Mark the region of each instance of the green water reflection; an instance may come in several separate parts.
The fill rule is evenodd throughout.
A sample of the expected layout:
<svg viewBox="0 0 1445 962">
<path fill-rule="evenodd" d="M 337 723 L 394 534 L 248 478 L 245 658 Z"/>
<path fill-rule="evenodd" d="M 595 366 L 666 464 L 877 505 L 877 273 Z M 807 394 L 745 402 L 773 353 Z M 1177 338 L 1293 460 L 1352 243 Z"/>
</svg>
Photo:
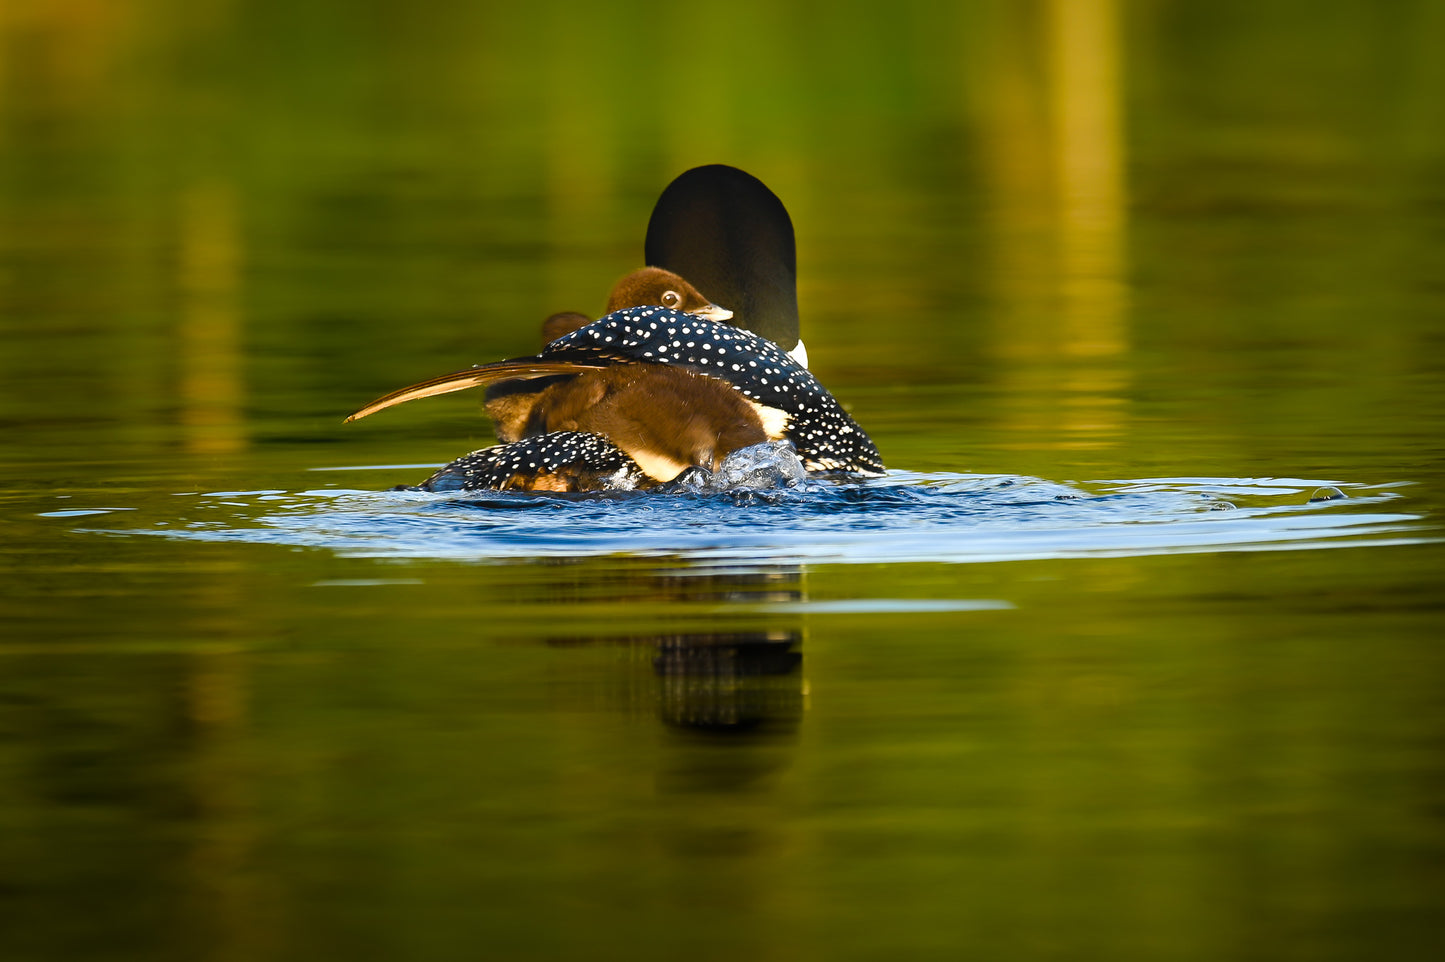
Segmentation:
<svg viewBox="0 0 1445 962">
<path fill-rule="evenodd" d="M 1439 945 L 1445 881 L 1442 552 L 1438 544 L 993 563 L 700 567 L 683 558 L 623 556 L 481 565 L 341 557 L 327 550 L 127 537 L 128 517 L 182 517 L 183 492 L 302 491 L 332 483 L 313 468 L 440 462 L 491 439 L 465 394 L 342 428 L 341 416 L 380 391 L 445 369 L 533 350 L 537 321 L 564 307 L 597 312 L 612 280 L 639 263 L 646 216 L 661 186 L 689 165 L 728 161 L 760 175 L 787 203 L 799 231 L 800 301 L 812 365 L 900 469 L 1013 473 L 1056 480 L 1284 476 L 1407 486 L 1404 511 L 1439 518 L 1445 431 L 1445 13 L 1437 3 L 984 2 L 954 5 L 440 4 L 23 0 L 0 7 L 0 947 L 4 959 L 521 958 L 1412 958 Z"/>
</svg>

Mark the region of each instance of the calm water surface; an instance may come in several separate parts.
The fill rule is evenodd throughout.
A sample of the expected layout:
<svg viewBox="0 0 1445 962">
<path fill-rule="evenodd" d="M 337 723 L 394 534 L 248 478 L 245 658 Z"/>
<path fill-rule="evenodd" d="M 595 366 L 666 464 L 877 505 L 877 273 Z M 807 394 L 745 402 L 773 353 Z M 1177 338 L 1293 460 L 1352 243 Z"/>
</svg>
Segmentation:
<svg viewBox="0 0 1445 962">
<path fill-rule="evenodd" d="M 494 11 L 476 4 L 404 15 L 386 4 L 21 4 L 0 14 L 0 958 L 11 959 L 1222 959 L 1415 959 L 1445 939 L 1445 274 L 1445 20 L 1433 4 L 1254 5 L 1079 1 L 849 12 L 825 23 L 752 4 Z M 343 427 L 357 403 L 427 375 L 533 350 L 539 319 L 564 307 L 596 311 L 613 279 L 636 265 L 652 200 L 681 169 L 719 160 L 756 172 L 786 201 L 798 227 L 802 317 L 814 370 L 879 442 L 891 474 L 867 483 L 697 497 L 448 497 L 385 490 L 492 439 L 472 397 L 453 394 Z M 636 43 L 635 23 L 710 41 L 726 70 L 663 42 L 626 70 L 600 54 Z"/>
</svg>

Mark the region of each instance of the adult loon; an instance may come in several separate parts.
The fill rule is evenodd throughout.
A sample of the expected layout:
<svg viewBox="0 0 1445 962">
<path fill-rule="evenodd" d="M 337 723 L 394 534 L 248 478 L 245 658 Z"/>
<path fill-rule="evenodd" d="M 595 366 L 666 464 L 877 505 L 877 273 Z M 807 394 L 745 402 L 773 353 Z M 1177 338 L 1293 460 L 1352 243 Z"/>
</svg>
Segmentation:
<svg viewBox="0 0 1445 962">
<path fill-rule="evenodd" d="M 834 475 L 880 475 L 884 466 L 874 443 L 808 370 L 798 330 L 793 229 L 784 206 L 763 183 L 738 169 L 714 164 L 685 172 L 662 193 L 649 223 L 644 253 L 651 266 L 627 275 L 612 289 L 605 316 L 593 322 L 578 314 L 553 315 L 543 326 L 546 344 L 541 352 L 444 375 L 386 394 L 349 416 L 348 422 L 410 400 L 484 385 L 500 444 L 462 457 L 421 484 L 425 490 L 525 490 L 580 491 L 658 486 L 692 469 L 716 470 L 728 453 L 769 440 L 791 442 L 807 472 Z"/>
</svg>

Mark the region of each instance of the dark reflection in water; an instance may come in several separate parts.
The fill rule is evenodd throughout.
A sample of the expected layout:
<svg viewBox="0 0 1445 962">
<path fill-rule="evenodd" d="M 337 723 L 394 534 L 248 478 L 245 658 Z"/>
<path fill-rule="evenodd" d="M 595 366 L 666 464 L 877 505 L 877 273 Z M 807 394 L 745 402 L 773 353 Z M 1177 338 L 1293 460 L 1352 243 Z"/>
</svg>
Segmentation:
<svg viewBox="0 0 1445 962">
<path fill-rule="evenodd" d="M 550 645 L 617 644 L 651 647 L 656 653 L 651 664 L 659 682 L 658 709 L 663 722 L 680 729 L 719 735 L 776 734 L 794 731 L 803 712 L 804 692 L 801 614 L 783 614 L 769 616 L 767 627 L 741 628 L 730 618 L 727 628 L 649 635 L 574 637 L 548 637 Z M 613 601 L 642 605 L 788 605 L 807 601 L 800 568 L 780 567 L 738 571 L 658 572 L 650 568 L 635 569 L 628 578 L 602 578 Z M 588 595 L 593 595 L 597 586 L 589 582 Z"/>
<path fill-rule="evenodd" d="M 699 730 L 725 733 L 751 731 L 760 727 L 795 726 L 803 707 L 801 632 L 759 632 L 721 635 L 681 635 L 658 639 L 659 653 L 654 665 L 663 682 L 662 715 L 669 723 Z"/>
</svg>

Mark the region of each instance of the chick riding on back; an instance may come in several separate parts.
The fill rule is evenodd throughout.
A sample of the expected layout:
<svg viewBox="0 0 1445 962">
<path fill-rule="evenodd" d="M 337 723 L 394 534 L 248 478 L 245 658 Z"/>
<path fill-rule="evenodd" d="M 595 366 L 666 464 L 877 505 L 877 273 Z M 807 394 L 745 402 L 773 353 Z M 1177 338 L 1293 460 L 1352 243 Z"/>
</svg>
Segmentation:
<svg viewBox="0 0 1445 962">
<path fill-rule="evenodd" d="M 657 486 L 691 469 L 714 472 L 729 453 L 769 440 L 791 442 L 809 473 L 880 475 L 884 467 L 873 442 L 796 358 L 806 359 L 797 330 L 792 228 L 781 202 L 758 180 L 731 167 L 712 166 L 685 172 L 663 193 L 648 227 L 648 260 L 687 266 L 749 307 L 742 316 L 711 301 L 679 273 L 653 265 L 627 275 L 613 288 L 604 317 L 590 323 L 583 314 L 555 314 L 542 325 L 547 344 L 539 354 L 488 364 L 426 380 L 380 397 L 346 419 L 355 420 L 406 401 L 485 385 L 488 411 L 503 443 L 457 459 L 421 485 L 428 490 L 516 489 L 577 491 Z M 760 327 L 794 348 L 794 356 L 756 332 Z"/>
</svg>

